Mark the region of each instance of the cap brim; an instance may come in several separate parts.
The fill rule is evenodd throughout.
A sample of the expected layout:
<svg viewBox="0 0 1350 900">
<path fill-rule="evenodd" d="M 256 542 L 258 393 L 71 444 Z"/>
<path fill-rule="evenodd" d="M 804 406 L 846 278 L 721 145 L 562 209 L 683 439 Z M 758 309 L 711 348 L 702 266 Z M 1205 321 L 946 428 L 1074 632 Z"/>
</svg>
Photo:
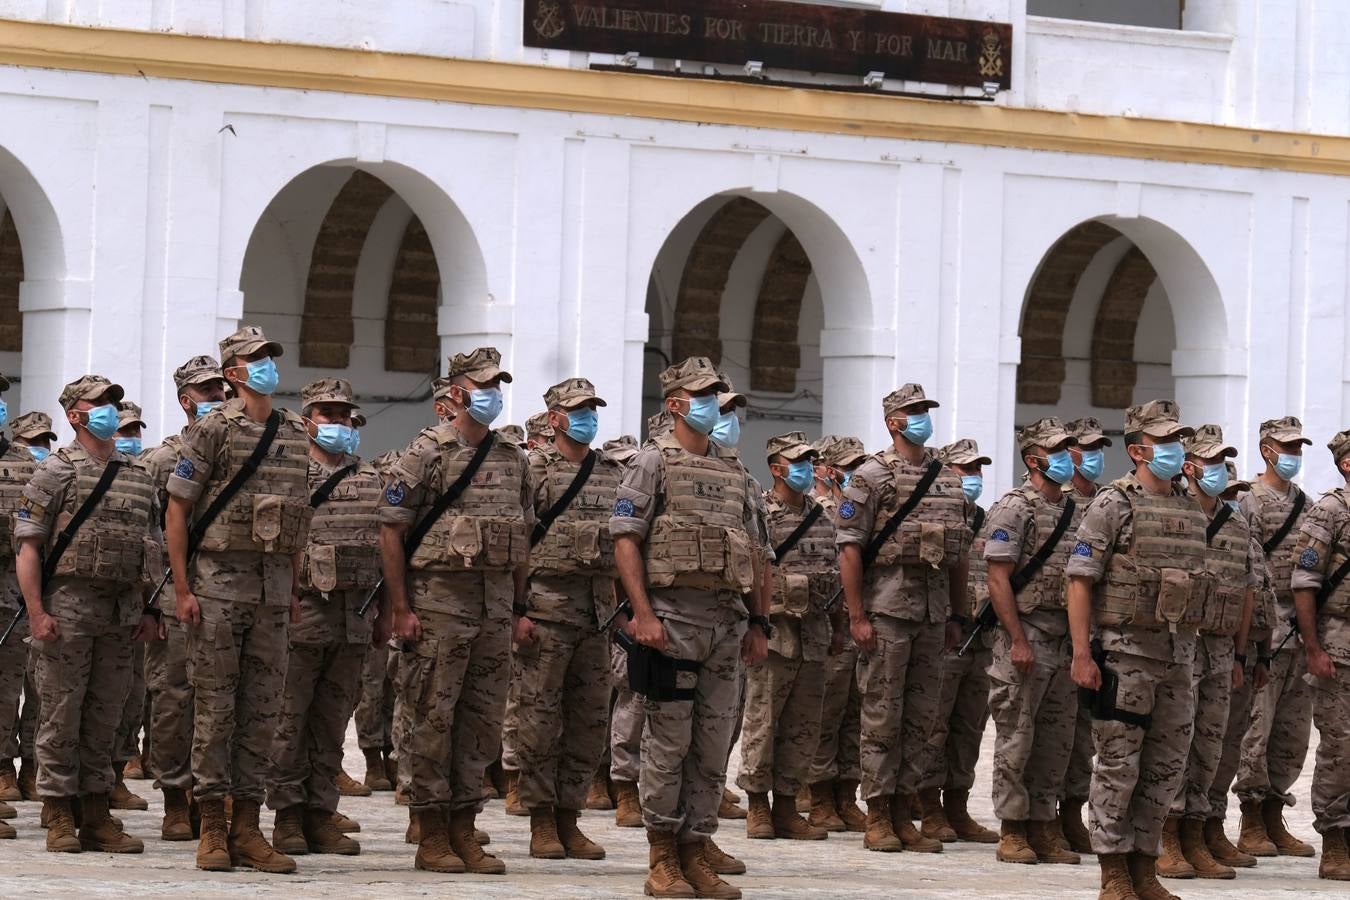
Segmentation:
<svg viewBox="0 0 1350 900">
<path fill-rule="evenodd" d="M 280 343 L 273 341 L 255 341 L 241 346 L 233 351 L 234 356 L 249 356 L 265 350 L 269 357 L 278 358 L 284 356 L 284 348 Z"/>
<path fill-rule="evenodd" d="M 729 403 L 738 408 L 743 408 L 748 406 L 748 400 L 745 395 L 738 392 L 719 392 L 718 397 L 719 409 L 725 408 Z"/>
<path fill-rule="evenodd" d="M 671 391 L 682 389 L 693 391 L 700 391 L 715 387 L 719 393 L 727 393 L 731 390 L 723 380 L 715 376 L 698 376 L 685 382 L 672 385 L 667 394 Z"/>
<path fill-rule="evenodd" d="M 128 421 L 119 421 L 119 429 L 129 427 L 133 425 L 139 426 L 143 429 L 148 427 L 145 422 L 139 419 L 136 419 Z"/>
<path fill-rule="evenodd" d="M 44 437 L 54 441 L 58 439 L 55 432 L 48 430 L 42 430 L 34 432 L 16 432 L 14 437 L 29 440 Z"/>
<path fill-rule="evenodd" d="M 1228 495 L 1251 490 L 1251 482 L 1244 480 L 1234 481 L 1229 483 L 1220 496 Z"/>
<path fill-rule="evenodd" d="M 596 407 L 603 407 L 608 405 L 602 398 L 594 395 L 572 399 L 559 404 L 563 409 L 568 410 L 576 409 L 584 405 L 593 403 Z"/>
<path fill-rule="evenodd" d="M 1086 450 L 1091 450 L 1096 449 L 1100 446 L 1113 446 L 1112 440 L 1099 432 L 1085 435 L 1076 438 L 1078 448 Z"/>
<path fill-rule="evenodd" d="M 972 457 L 966 456 L 958 458 L 952 458 L 948 460 L 948 465 L 956 465 L 965 466 L 978 464 L 983 465 L 992 465 L 992 459 L 986 456 L 976 456 Z"/>
<path fill-rule="evenodd" d="M 125 395 L 124 389 L 120 385 L 112 384 L 91 396 L 87 395 L 81 399 L 92 400 L 103 398 L 107 398 L 108 402 L 115 404 L 120 403 L 123 399 Z"/>
<path fill-rule="evenodd" d="M 915 407 L 921 406 L 926 410 L 940 407 L 940 403 L 934 400 L 924 399 L 903 404 L 897 407 L 897 411 L 903 412 L 908 409 Z"/>
<path fill-rule="evenodd" d="M 1301 432 L 1289 431 L 1278 432 L 1267 435 L 1269 439 L 1282 443 L 1297 443 L 1311 446 L 1313 442 L 1308 438 L 1303 436 Z"/>
<path fill-rule="evenodd" d="M 846 466 L 854 464 L 867 458 L 867 454 L 863 452 L 852 453 L 842 458 L 837 458 L 829 461 L 830 465 L 842 466 Z"/>
<path fill-rule="evenodd" d="M 478 383 L 487 383 L 495 380 L 499 380 L 506 383 L 511 383 L 513 379 L 510 373 L 496 366 L 492 366 L 467 372 L 464 372 L 465 376 Z"/>
<path fill-rule="evenodd" d="M 201 384 L 213 381 L 225 381 L 223 373 L 219 372 L 203 372 L 192 376 L 183 381 L 180 387 L 185 387 L 190 385 Z"/>
<path fill-rule="evenodd" d="M 1194 428 L 1176 423 L 1162 423 L 1164 424 L 1146 426 L 1141 430 L 1143 434 L 1156 439 L 1165 438 L 1187 438 L 1193 436 L 1195 432 Z"/>
<path fill-rule="evenodd" d="M 1217 442 L 1212 442 L 1190 446 L 1186 449 L 1186 453 L 1203 459 L 1212 459 L 1218 457 L 1225 458 L 1233 458 L 1237 456 L 1237 450 L 1233 447 Z"/>
<path fill-rule="evenodd" d="M 11 386 L 11 382 L 7 378 L 0 374 L 0 392 L 9 390 Z"/>
<path fill-rule="evenodd" d="M 796 461 L 808 456 L 819 456 L 818 452 L 808 444 L 798 444 L 775 452 L 773 455 L 777 455 L 781 456 L 789 461 Z"/>
</svg>

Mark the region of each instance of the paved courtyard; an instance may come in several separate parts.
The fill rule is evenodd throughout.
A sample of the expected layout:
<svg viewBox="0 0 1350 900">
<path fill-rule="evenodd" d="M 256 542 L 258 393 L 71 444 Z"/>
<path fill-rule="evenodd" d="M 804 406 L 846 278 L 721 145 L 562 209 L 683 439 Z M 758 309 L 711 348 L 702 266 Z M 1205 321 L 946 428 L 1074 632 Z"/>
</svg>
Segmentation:
<svg viewBox="0 0 1350 900">
<path fill-rule="evenodd" d="M 451 895 L 463 897 L 600 898 L 641 896 L 647 849 L 643 830 L 615 828 L 611 813 L 586 813 L 582 827 L 608 849 L 608 859 L 598 863 L 532 860 L 528 855 L 528 819 L 504 816 L 501 801 L 492 801 L 478 823 L 492 834 L 491 850 L 506 860 L 506 877 L 434 876 L 412 869 L 413 849 L 402 841 L 407 809 L 393 805 L 391 793 L 342 800 L 342 809 L 362 822 L 359 857 L 302 856 L 294 876 L 265 876 L 245 871 L 213 876 L 193 868 L 195 844 L 158 841 L 159 797 L 148 781 L 132 782 L 132 788 L 152 801 L 150 811 L 121 813 L 130 831 L 146 840 L 145 855 L 124 857 L 99 854 L 60 855 L 44 853 L 36 803 L 17 803 L 19 839 L 0 846 L 5 865 L 4 896 L 44 897 L 97 896 L 296 896 L 395 897 Z M 906 853 L 891 855 L 863 851 L 858 834 L 833 835 L 825 842 L 748 841 L 741 822 L 725 822 L 717 837 L 724 849 L 748 861 L 749 874 L 731 879 L 751 898 L 902 896 L 915 898 L 1016 897 L 1095 897 L 1097 868 L 1090 856 L 1081 866 L 1015 866 L 996 863 L 991 845 L 950 844 L 941 855 Z M 1345 885 L 1316 879 L 1316 860 L 1276 859 L 1240 873 L 1237 882 L 1168 882 L 1170 889 L 1184 897 L 1217 897 L 1240 892 L 1246 900 L 1259 897 L 1345 898 Z M 1314 837 L 1307 803 L 1312 755 L 1296 791 L 1301 804 L 1289 813 L 1290 828 L 1306 839 Z M 991 826 L 987 770 L 982 770 L 972 797 L 972 812 Z M 347 739 L 347 770 L 359 779 L 364 769 L 352 732 Z M 987 731 L 983 760 L 992 758 L 992 727 Z M 270 814 L 263 815 L 270 834 Z"/>
</svg>

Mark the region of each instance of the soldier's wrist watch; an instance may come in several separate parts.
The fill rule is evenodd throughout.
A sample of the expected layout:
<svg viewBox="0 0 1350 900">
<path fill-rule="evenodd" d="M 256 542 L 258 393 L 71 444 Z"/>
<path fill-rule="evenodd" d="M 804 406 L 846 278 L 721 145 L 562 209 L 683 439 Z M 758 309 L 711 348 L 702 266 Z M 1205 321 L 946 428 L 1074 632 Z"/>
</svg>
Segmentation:
<svg viewBox="0 0 1350 900">
<path fill-rule="evenodd" d="M 749 625 L 759 627 L 767 638 L 771 638 L 773 633 L 773 628 L 768 618 L 762 615 L 751 615 L 748 619 Z"/>
<path fill-rule="evenodd" d="M 1235 660 L 1240 665 L 1244 667 L 1247 665 L 1248 660 L 1248 656 L 1245 654 L 1235 654 Z"/>
<path fill-rule="evenodd" d="M 512 614 L 518 617 L 524 617 L 528 615 L 528 609 L 525 604 L 516 601 L 512 606 Z"/>
</svg>

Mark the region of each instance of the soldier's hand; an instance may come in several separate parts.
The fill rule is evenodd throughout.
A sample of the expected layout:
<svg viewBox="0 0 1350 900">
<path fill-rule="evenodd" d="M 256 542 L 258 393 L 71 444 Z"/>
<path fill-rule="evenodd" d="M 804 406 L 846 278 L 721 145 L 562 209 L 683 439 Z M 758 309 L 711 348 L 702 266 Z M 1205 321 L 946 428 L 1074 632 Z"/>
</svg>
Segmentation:
<svg viewBox="0 0 1350 900">
<path fill-rule="evenodd" d="M 1014 642 L 1011 649 L 1011 660 L 1015 668 L 1020 672 L 1024 674 L 1031 672 L 1035 666 L 1036 660 L 1035 652 L 1028 641 L 1023 636 L 1022 640 Z"/>
<path fill-rule="evenodd" d="M 641 644 L 663 652 L 666 647 L 666 636 L 663 625 L 655 616 L 650 614 L 645 616 L 639 614 L 634 621 L 632 636 Z"/>
<path fill-rule="evenodd" d="M 1232 689 L 1236 690 L 1242 687 L 1245 679 L 1242 665 L 1235 660 L 1233 666 L 1231 685 Z"/>
<path fill-rule="evenodd" d="M 533 645 L 539 639 L 535 633 L 535 626 L 528 616 L 516 616 L 513 623 L 512 634 L 512 640 L 518 646 Z"/>
<path fill-rule="evenodd" d="M 380 647 L 388 642 L 392 635 L 393 630 L 390 621 L 390 617 L 383 614 L 377 611 L 376 616 L 372 623 L 372 639 L 371 643 L 372 647 Z"/>
<path fill-rule="evenodd" d="M 188 591 L 176 593 L 177 618 L 184 624 L 197 625 L 201 623 L 201 615 L 199 603 L 194 594 Z"/>
<path fill-rule="evenodd" d="M 949 652 L 954 651 L 961 645 L 962 635 L 961 625 L 956 622 L 949 621 L 945 624 L 944 635 L 944 651 Z"/>
<path fill-rule="evenodd" d="M 1258 660 L 1253 668 L 1252 683 L 1252 687 L 1254 691 L 1262 691 L 1269 681 L 1269 669 L 1265 662 Z"/>
<path fill-rule="evenodd" d="M 417 642 L 421 640 L 422 630 L 419 620 L 415 613 L 410 610 L 396 617 L 394 624 L 395 635 L 404 642 Z"/>
<path fill-rule="evenodd" d="M 60 636 L 60 630 L 54 618 L 50 615 L 44 612 L 32 619 L 30 623 L 30 633 L 33 639 L 46 642 L 57 640 Z"/>
<path fill-rule="evenodd" d="M 850 632 L 859 651 L 864 654 L 871 654 L 876 650 L 877 644 L 875 630 L 871 622 L 865 617 L 850 623 Z"/>
<path fill-rule="evenodd" d="M 1335 680 L 1336 676 L 1335 666 L 1330 657 L 1324 649 L 1318 647 L 1308 649 L 1306 653 L 1308 672 L 1316 678 Z"/>
<path fill-rule="evenodd" d="M 1077 686 L 1097 691 L 1101 686 L 1101 671 L 1091 656 L 1080 656 L 1075 654 L 1072 661 L 1071 670 L 1071 677 Z"/>
<path fill-rule="evenodd" d="M 138 625 L 132 630 L 132 641 L 149 641 L 164 638 L 162 622 L 152 615 L 142 615 Z"/>
<path fill-rule="evenodd" d="M 746 665 L 757 665 L 761 663 L 767 658 L 768 650 L 768 640 L 762 629 L 756 626 L 752 626 L 747 629 L 742 641 L 742 659 Z"/>
</svg>

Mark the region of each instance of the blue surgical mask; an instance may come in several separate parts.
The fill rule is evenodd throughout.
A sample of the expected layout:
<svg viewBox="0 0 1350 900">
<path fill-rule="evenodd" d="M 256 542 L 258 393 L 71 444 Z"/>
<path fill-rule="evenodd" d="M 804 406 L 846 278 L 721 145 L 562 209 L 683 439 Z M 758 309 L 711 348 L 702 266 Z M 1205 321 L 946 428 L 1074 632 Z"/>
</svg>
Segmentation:
<svg viewBox="0 0 1350 900">
<path fill-rule="evenodd" d="M 1198 480 L 1198 484 L 1201 490 L 1210 497 L 1217 497 L 1227 488 L 1229 479 L 1226 465 L 1222 462 L 1203 466 L 1203 475 Z"/>
<path fill-rule="evenodd" d="M 1169 481 L 1181 472 L 1184 461 L 1184 452 L 1180 442 L 1174 441 L 1169 443 L 1153 445 L 1152 459 L 1147 464 L 1148 469 L 1158 478 Z"/>
<path fill-rule="evenodd" d="M 0 399 L 0 426 L 4 426 L 8 421 L 7 403 L 2 399 Z"/>
<path fill-rule="evenodd" d="M 1104 451 L 1100 449 L 1081 452 L 1081 464 L 1077 467 L 1080 474 L 1089 481 L 1094 481 L 1101 476 L 1104 469 Z"/>
<path fill-rule="evenodd" d="M 783 476 L 784 483 L 795 492 L 803 493 L 809 489 L 814 482 L 814 465 L 810 459 L 793 461 L 788 464 L 787 471 Z"/>
<path fill-rule="evenodd" d="M 347 454 L 356 455 L 360 445 L 360 430 L 354 427 L 350 431 L 349 441 L 347 449 Z"/>
<path fill-rule="evenodd" d="M 35 461 L 41 462 L 47 458 L 50 453 L 50 449 L 38 446 L 30 446 L 26 448 Z"/>
<path fill-rule="evenodd" d="M 725 448 L 733 448 L 738 444 L 741 434 L 740 420 L 735 411 L 720 414 L 717 422 L 709 436 L 712 441 Z"/>
<path fill-rule="evenodd" d="M 567 412 L 568 426 L 565 430 L 566 435 L 573 440 L 584 445 L 588 445 L 594 440 L 598 430 L 598 414 L 595 409 L 587 408 L 581 408 Z"/>
<path fill-rule="evenodd" d="M 246 382 L 248 388 L 261 395 L 271 395 L 277 388 L 279 381 L 279 373 L 274 361 L 270 356 L 262 359 L 246 363 L 248 375 Z"/>
<path fill-rule="evenodd" d="M 469 416 L 482 425 L 489 426 L 501 413 L 504 403 L 501 389 L 493 387 L 469 390 L 469 397 L 468 412 Z"/>
<path fill-rule="evenodd" d="M 977 500 L 982 492 L 983 482 L 982 475 L 961 475 L 963 493 L 968 501 L 973 502 Z"/>
<path fill-rule="evenodd" d="M 1062 485 L 1072 480 L 1074 469 L 1071 454 L 1066 450 L 1061 450 L 1049 454 L 1046 458 L 1046 467 L 1042 473 L 1055 484 Z"/>
<path fill-rule="evenodd" d="M 851 471 L 844 474 L 842 480 L 840 484 L 841 489 L 848 487 L 851 481 L 852 475 Z"/>
<path fill-rule="evenodd" d="M 100 440 L 106 440 L 114 436 L 118 428 L 118 413 L 116 407 L 110 404 L 105 404 L 86 411 L 86 428 L 96 438 Z"/>
<path fill-rule="evenodd" d="M 1238 500 L 1226 500 L 1225 503 L 1227 505 L 1236 513 L 1240 511 L 1240 506 Z"/>
<path fill-rule="evenodd" d="M 222 401 L 198 401 L 196 404 L 196 417 L 201 418 L 205 416 L 214 409 L 222 405 Z"/>
<path fill-rule="evenodd" d="M 1275 472 L 1284 480 L 1289 481 L 1298 475 L 1301 469 L 1301 455 L 1279 453 L 1274 466 Z"/>
<path fill-rule="evenodd" d="M 907 440 L 916 445 L 924 445 L 932 437 L 933 429 L 930 415 L 926 412 L 906 415 L 906 427 L 900 432 Z"/>
<path fill-rule="evenodd" d="M 716 395 L 702 396 L 687 398 L 688 411 L 684 416 L 685 422 L 699 434 L 710 435 L 718 423 L 719 415 L 719 407 Z"/>
<path fill-rule="evenodd" d="M 311 438 L 316 445 L 329 453 L 340 454 L 347 452 L 350 445 L 352 429 L 348 426 L 336 423 L 314 423 L 318 432 Z"/>
<path fill-rule="evenodd" d="M 119 437 L 115 439 L 115 446 L 117 451 L 126 455 L 133 456 L 139 456 L 143 448 L 142 439 L 138 437 Z"/>
</svg>

